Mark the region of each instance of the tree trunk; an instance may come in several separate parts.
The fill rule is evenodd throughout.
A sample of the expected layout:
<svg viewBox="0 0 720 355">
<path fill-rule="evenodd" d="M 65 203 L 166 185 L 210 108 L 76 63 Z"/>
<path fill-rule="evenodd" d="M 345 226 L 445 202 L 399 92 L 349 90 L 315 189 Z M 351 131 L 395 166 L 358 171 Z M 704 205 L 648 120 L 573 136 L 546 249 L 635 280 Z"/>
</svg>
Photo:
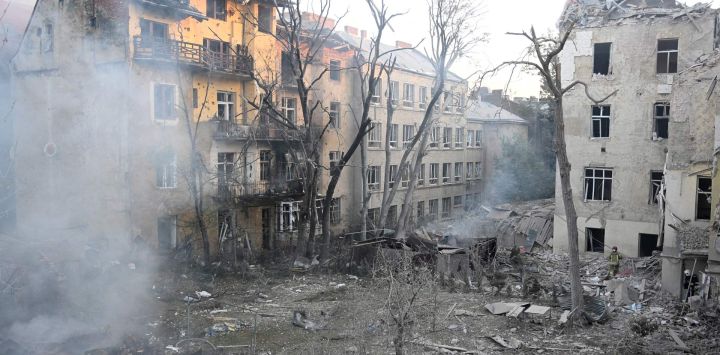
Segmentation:
<svg viewBox="0 0 720 355">
<path fill-rule="evenodd" d="M 398 324 L 397 328 L 397 332 L 396 336 L 394 340 L 395 354 L 398 355 L 403 355 L 404 353 L 404 326 L 400 324 Z"/>
<path fill-rule="evenodd" d="M 412 199 L 417 183 L 417 176 L 420 170 L 427 145 L 428 132 L 429 131 L 422 132 L 422 138 L 420 142 L 420 147 L 418 150 L 412 170 L 408 172 L 410 178 L 408 189 L 405 193 L 396 231 L 396 237 L 400 239 L 404 238 L 407 227 L 406 223 L 413 210 Z"/>
<path fill-rule="evenodd" d="M 580 269 L 577 222 L 577 213 L 574 204 L 570 180 L 570 176 L 571 166 L 568 159 L 564 131 L 563 101 L 562 97 L 556 98 L 555 117 L 555 124 L 556 128 L 555 137 L 555 145 L 558 167 L 560 176 L 563 202 L 567 226 L 568 238 L 568 250 L 570 261 L 570 268 L 569 272 L 571 284 L 571 291 L 573 315 L 571 320 L 579 320 L 584 310 L 583 299 L 583 290 L 580 278 Z"/>
</svg>

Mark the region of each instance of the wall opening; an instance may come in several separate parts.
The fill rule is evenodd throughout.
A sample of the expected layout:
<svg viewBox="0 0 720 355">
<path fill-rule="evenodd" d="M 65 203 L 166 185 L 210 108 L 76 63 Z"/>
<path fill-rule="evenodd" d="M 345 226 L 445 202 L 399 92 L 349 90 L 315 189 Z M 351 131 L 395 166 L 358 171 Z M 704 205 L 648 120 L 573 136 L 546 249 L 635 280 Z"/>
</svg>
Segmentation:
<svg viewBox="0 0 720 355">
<path fill-rule="evenodd" d="M 604 252 L 605 242 L 605 230 L 601 228 L 586 228 L 586 252 Z"/>
<path fill-rule="evenodd" d="M 658 238 L 658 234 L 645 234 L 641 233 L 639 236 L 639 242 L 638 257 L 644 257 L 651 256 L 653 251 L 660 250 L 657 246 Z"/>
<path fill-rule="evenodd" d="M 610 61 L 611 43 L 595 43 L 594 46 L 594 57 L 593 74 L 599 74 L 606 75 L 611 74 L 610 65 Z"/>
</svg>

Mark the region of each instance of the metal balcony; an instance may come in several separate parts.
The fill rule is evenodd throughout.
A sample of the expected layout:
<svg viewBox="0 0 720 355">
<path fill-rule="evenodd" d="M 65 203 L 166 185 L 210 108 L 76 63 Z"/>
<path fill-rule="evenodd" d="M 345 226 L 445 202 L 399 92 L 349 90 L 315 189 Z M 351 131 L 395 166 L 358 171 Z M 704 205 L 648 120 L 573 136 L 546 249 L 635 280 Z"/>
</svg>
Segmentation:
<svg viewBox="0 0 720 355">
<path fill-rule="evenodd" d="M 268 181 L 257 181 L 245 183 L 233 183 L 219 184 L 217 198 L 220 202 L 229 203 L 234 203 L 246 205 L 262 204 L 267 202 L 285 198 L 302 196 L 304 193 L 304 188 L 302 180 L 291 180 L 280 179 Z"/>
</svg>

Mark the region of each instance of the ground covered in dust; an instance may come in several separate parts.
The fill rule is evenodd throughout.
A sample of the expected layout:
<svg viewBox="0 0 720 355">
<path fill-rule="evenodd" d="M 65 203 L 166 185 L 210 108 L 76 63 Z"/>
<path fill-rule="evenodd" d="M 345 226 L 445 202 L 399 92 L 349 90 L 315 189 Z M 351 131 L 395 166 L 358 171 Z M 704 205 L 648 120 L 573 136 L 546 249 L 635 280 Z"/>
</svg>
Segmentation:
<svg viewBox="0 0 720 355">
<path fill-rule="evenodd" d="M 359 277 L 345 273 L 331 273 L 318 270 L 292 274 L 284 269 L 268 269 L 257 266 L 242 274 L 211 275 L 192 272 L 164 272 L 153 287 L 155 311 L 146 315 L 144 333 L 139 335 L 155 353 L 294 354 L 383 354 L 395 352 L 393 343 L 397 330 L 388 310 L 389 284 L 386 278 L 371 274 Z M 424 284 L 409 316 L 405 350 L 409 354 L 446 352 L 467 353 L 654 353 L 661 354 L 677 352 L 712 353 L 716 348 L 720 334 L 716 310 L 692 310 L 655 292 L 640 306 L 613 306 L 610 299 L 607 321 L 569 330 L 559 320 L 563 311 L 547 282 L 562 275 L 541 265 L 537 270 L 541 290 L 525 297 L 519 283 L 509 280 L 502 285 L 475 285 L 471 288 L 461 282 L 451 281 Z M 526 302 L 552 307 L 544 316 L 520 314 L 517 318 L 490 314 L 485 305 L 498 302 Z M 671 331 L 684 343 L 685 350 L 670 335 Z M 591 264 L 597 260 L 585 260 L 586 266 Z M 393 287 L 413 287 L 417 285 L 397 285 Z M 526 257 L 543 260 L 541 256 Z"/>
</svg>

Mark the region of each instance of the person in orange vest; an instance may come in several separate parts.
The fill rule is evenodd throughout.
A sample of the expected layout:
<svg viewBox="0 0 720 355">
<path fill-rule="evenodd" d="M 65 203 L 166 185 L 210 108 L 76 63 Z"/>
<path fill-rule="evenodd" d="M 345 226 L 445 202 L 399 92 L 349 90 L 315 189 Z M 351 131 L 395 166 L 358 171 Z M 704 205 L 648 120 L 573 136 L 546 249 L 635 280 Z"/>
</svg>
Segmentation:
<svg viewBox="0 0 720 355">
<path fill-rule="evenodd" d="M 608 257 L 608 261 L 609 261 L 608 267 L 609 277 L 615 277 L 619 271 L 620 261 L 621 261 L 623 257 L 617 250 L 617 246 L 613 246 L 612 251 Z"/>
</svg>

